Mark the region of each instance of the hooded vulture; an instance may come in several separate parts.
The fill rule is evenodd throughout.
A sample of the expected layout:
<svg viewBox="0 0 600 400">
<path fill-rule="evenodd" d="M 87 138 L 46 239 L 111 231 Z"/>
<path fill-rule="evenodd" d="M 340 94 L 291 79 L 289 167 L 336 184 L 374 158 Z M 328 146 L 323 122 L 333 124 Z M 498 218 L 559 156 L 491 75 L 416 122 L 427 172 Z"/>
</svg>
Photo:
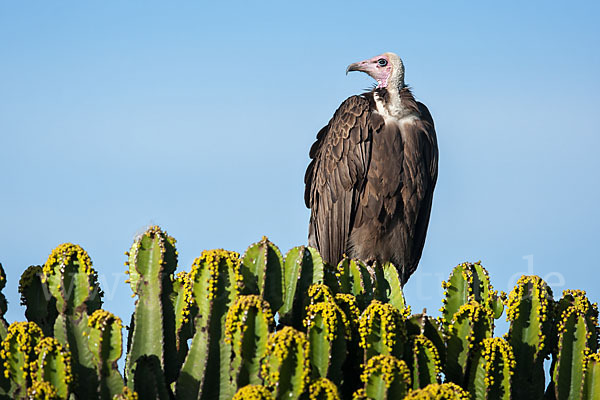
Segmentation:
<svg viewBox="0 0 600 400">
<path fill-rule="evenodd" d="M 316 141 L 310 149 L 311 160 L 305 175 L 305 204 L 311 211 L 309 230 L 309 245 L 316 248 L 327 263 L 335 265 L 345 256 L 362 260 L 370 264 L 391 262 L 398 268 L 403 286 L 416 269 L 423 250 L 430 214 L 438 166 L 438 151 L 433 119 L 426 106 L 415 99 L 404 81 L 404 67 L 401 59 L 394 53 L 385 53 L 376 57 L 349 65 L 346 71 L 363 71 L 377 81 L 377 86 L 369 92 L 350 97 L 341 104 L 327 125 L 318 132 Z"/>
</svg>

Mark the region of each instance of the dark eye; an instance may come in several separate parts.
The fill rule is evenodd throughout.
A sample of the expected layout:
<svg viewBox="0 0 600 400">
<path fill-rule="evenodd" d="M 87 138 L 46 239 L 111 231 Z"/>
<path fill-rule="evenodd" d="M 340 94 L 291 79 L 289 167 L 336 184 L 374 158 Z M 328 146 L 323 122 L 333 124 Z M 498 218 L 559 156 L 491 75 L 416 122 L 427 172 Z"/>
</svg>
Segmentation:
<svg viewBox="0 0 600 400">
<path fill-rule="evenodd" d="M 377 62 L 380 67 L 385 67 L 388 63 L 386 59 L 380 58 Z"/>
</svg>

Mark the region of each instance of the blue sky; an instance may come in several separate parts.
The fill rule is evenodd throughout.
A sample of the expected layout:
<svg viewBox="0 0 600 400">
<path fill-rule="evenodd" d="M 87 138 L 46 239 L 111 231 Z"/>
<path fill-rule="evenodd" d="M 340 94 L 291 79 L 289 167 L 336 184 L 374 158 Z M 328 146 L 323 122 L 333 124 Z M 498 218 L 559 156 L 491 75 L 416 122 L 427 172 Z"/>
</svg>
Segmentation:
<svg viewBox="0 0 600 400">
<path fill-rule="evenodd" d="M 345 98 L 372 85 L 363 74 L 344 75 L 346 65 L 390 50 L 402 56 L 406 67 L 406 79 L 417 97 L 430 108 L 436 123 L 440 152 L 440 170 L 427 242 L 419 269 L 406 286 L 406 298 L 416 312 L 425 307 L 436 316 L 441 302 L 441 282 L 458 262 L 483 260 L 497 289 L 508 291 L 520 273 L 535 273 L 547 279 L 558 296 L 564 288 L 585 289 L 593 301 L 600 301 L 598 238 L 600 215 L 598 110 L 600 105 L 600 7 L 597 2 L 530 2 L 398 2 L 262 2 L 55 1 L 8 1 L 0 3 L 0 180 L 0 260 L 8 274 L 9 321 L 24 319 L 17 292 L 19 275 L 28 265 L 43 264 L 53 248 L 66 241 L 80 244 L 89 252 L 106 291 L 105 308 L 128 320 L 133 307 L 122 266 L 134 236 L 150 224 L 158 224 L 178 240 L 180 268 L 187 270 L 203 249 L 220 248 L 241 251 L 265 234 L 284 251 L 306 243 L 308 212 L 303 203 L 303 176 L 313 138 Z"/>
</svg>

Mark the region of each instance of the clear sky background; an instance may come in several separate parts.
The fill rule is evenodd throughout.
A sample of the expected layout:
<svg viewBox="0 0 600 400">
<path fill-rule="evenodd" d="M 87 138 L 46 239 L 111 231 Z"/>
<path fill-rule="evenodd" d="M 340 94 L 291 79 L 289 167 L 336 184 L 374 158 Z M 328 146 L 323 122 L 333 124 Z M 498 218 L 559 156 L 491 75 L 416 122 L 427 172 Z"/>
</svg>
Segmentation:
<svg viewBox="0 0 600 400">
<path fill-rule="evenodd" d="M 497 289 L 508 291 L 523 272 L 545 277 L 558 296 L 566 288 L 586 289 L 592 301 L 600 301 L 598 244 L 599 210 L 600 7 L 597 2 L 372 2 L 318 2 L 52 1 L 1 1 L 0 6 L 0 258 L 8 276 L 9 322 L 24 319 L 17 290 L 20 273 L 31 264 L 43 264 L 54 247 L 64 242 L 78 243 L 89 252 L 106 293 L 104 307 L 128 321 L 134 306 L 122 263 L 135 235 L 151 224 L 158 224 L 178 240 L 179 268 L 187 270 L 203 249 L 224 248 L 240 252 L 266 234 L 284 252 L 306 242 L 309 212 L 303 204 L 303 176 L 314 137 L 344 99 L 372 85 L 368 77 L 359 73 L 344 76 L 346 65 L 390 50 L 400 55 L 406 65 L 406 81 L 431 111 L 436 123 L 440 154 L 439 175 L 427 241 L 419 268 L 406 287 L 406 298 L 416 312 L 425 307 L 437 316 L 442 296 L 441 282 L 458 262 L 483 260 Z"/>
</svg>

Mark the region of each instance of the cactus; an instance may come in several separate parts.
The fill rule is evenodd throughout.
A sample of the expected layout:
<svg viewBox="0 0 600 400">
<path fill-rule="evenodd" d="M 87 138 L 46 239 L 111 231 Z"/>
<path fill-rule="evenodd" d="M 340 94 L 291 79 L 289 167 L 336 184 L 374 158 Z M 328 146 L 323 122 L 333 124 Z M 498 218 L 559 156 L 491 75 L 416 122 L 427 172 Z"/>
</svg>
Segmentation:
<svg viewBox="0 0 600 400">
<path fill-rule="evenodd" d="M 284 299 L 282 307 L 279 310 L 280 323 L 284 325 L 290 325 L 300 330 L 305 316 L 306 307 L 308 304 L 308 290 L 311 285 L 317 283 L 325 283 L 326 267 L 320 255 L 315 249 L 303 246 L 292 248 L 285 256 L 284 269 Z"/>
<path fill-rule="evenodd" d="M 307 314 L 304 323 L 307 330 L 307 335 L 309 343 L 309 356 L 313 374 L 315 378 L 328 378 L 336 384 L 342 383 L 342 368 L 346 356 L 347 346 L 347 342 L 351 337 L 350 328 L 350 324 L 346 315 L 334 301 L 330 300 L 326 300 L 311 304 L 307 308 Z M 316 286 L 310 288 L 313 289 L 318 287 Z"/>
<path fill-rule="evenodd" d="M 492 310 L 495 320 L 499 318 L 503 311 L 503 299 L 504 295 L 499 295 L 492 288 L 487 270 L 482 266 L 480 262 L 475 263 L 465 263 L 457 265 L 453 270 L 448 280 L 443 282 L 444 293 L 443 306 L 440 311 L 442 312 L 442 320 L 445 327 L 451 324 L 454 314 L 459 310 L 461 306 L 471 301 L 476 301 Z"/>
<path fill-rule="evenodd" d="M 412 347 L 409 355 L 411 363 L 410 364 L 412 375 L 412 388 L 415 389 L 423 388 L 429 384 L 441 382 L 440 376 L 442 369 L 438 351 L 434 344 L 425 336 L 421 334 L 412 337 Z"/>
<path fill-rule="evenodd" d="M 514 372 L 515 362 L 513 353 L 511 347 L 505 339 L 499 338 L 485 338 L 478 347 L 472 359 L 468 384 L 469 391 L 472 395 L 472 400 L 477 400 L 500 399 L 507 400 L 511 399 L 511 380 Z"/>
<path fill-rule="evenodd" d="M 364 395 L 370 398 L 381 400 L 392 399 L 402 399 L 409 391 L 411 387 L 411 381 L 410 372 L 405 362 L 397 359 L 396 357 L 389 355 L 380 355 L 372 357 L 368 360 L 361 375 L 361 379 L 364 384 Z"/>
<path fill-rule="evenodd" d="M 104 310 L 101 309 L 96 311 L 89 317 L 88 324 L 90 328 L 89 333 L 88 345 L 93 355 L 97 373 L 99 380 L 99 394 L 101 399 L 111 399 L 123 391 L 123 379 L 117 367 L 117 362 L 121 356 L 122 352 L 122 324 L 121 319 Z"/>
<path fill-rule="evenodd" d="M 361 311 L 365 309 L 375 297 L 375 285 L 369 269 L 365 264 L 358 260 L 343 258 L 337 266 L 336 274 L 339 282 L 340 292 L 355 296 L 357 305 Z"/>
<path fill-rule="evenodd" d="M 29 389 L 35 393 L 44 390 L 49 398 L 66 399 L 70 396 L 73 379 L 71 368 L 71 355 L 56 339 L 49 337 L 45 337 L 39 341 L 35 348 L 36 362 L 32 363 L 32 385 Z M 53 389 L 53 391 L 49 391 L 43 383 L 49 384 Z"/>
<path fill-rule="evenodd" d="M 232 400 L 271 400 L 274 398 L 269 391 L 264 386 L 256 385 L 246 385 L 238 390 L 236 394 L 234 395 Z"/>
<path fill-rule="evenodd" d="M 450 382 L 449 383 L 439 384 L 431 384 L 422 389 L 414 390 L 407 395 L 403 400 L 469 400 L 469 394 L 466 392 L 459 386 Z"/>
<path fill-rule="evenodd" d="M 176 345 L 179 364 L 183 364 L 188 351 L 188 340 L 192 338 L 194 333 L 194 326 L 193 322 L 197 314 L 198 310 L 193 300 L 192 291 L 192 283 L 188 273 L 183 271 L 176 274 L 173 286 L 172 302 L 175 315 L 175 323 Z"/>
<path fill-rule="evenodd" d="M 26 306 L 25 315 L 28 321 L 35 322 L 42 330 L 47 337 L 53 335 L 55 321 L 58 315 L 56 304 L 56 298 L 52 296 L 47 285 L 43 280 L 43 272 L 41 266 L 29 266 L 21 276 L 19 283 L 19 291 L 21 298 L 21 305 Z"/>
<path fill-rule="evenodd" d="M 144 376 L 134 373 L 138 358 L 144 355 L 157 357 L 167 383 L 171 382 L 176 378 L 179 367 L 179 361 L 176 347 L 174 307 L 170 298 L 173 291 L 173 273 L 177 266 L 177 252 L 175 248 L 175 240 L 156 226 L 152 226 L 136 238 L 129 253 L 129 282 L 134 294 L 138 296 L 128 340 L 128 352 L 125 370 L 127 384 L 130 388 L 139 387 L 135 382 L 135 376 Z"/>
<path fill-rule="evenodd" d="M 231 383 L 233 387 L 240 388 L 249 384 L 261 384 L 260 373 L 260 363 L 266 353 L 268 337 L 274 326 L 274 319 L 268 303 L 256 295 L 247 295 L 239 297 L 227 313 L 225 327 L 225 341 L 231 345 Z"/>
<path fill-rule="evenodd" d="M 340 395 L 337 386 L 327 378 L 318 378 L 309 386 L 308 395 L 309 400 L 340 400 Z"/>
<path fill-rule="evenodd" d="M 55 386 L 50 383 L 46 381 L 35 381 L 27 390 L 27 396 L 22 398 L 41 400 L 50 400 L 67 399 L 58 395 L 58 391 Z"/>
<path fill-rule="evenodd" d="M 406 328 L 408 336 L 414 336 L 421 335 L 428 339 L 435 347 L 438 356 L 441 370 L 445 369 L 446 361 L 446 345 L 442 326 L 441 319 L 432 318 L 431 316 L 426 315 L 425 311 L 421 314 L 416 314 L 411 316 L 406 322 Z"/>
<path fill-rule="evenodd" d="M 1 344 L 0 357 L 3 363 L 4 371 L 4 377 L 10 381 L 11 385 L 11 394 L 15 397 L 23 396 L 27 393 L 27 389 L 31 384 L 31 368 L 36 359 L 35 348 L 39 342 L 43 337 L 43 333 L 39 327 L 33 322 L 15 322 L 8 327 L 7 334 Z"/>
<path fill-rule="evenodd" d="M 454 315 L 452 322 L 447 329 L 446 376 L 449 381 L 462 385 L 464 382 L 467 370 L 467 362 L 473 352 L 475 346 L 486 338 L 492 337 L 493 331 L 493 314 L 490 309 L 481 305 L 474 300 L 462 305 Z"/>
<path fill-rule="evenodd" d="M 92 267 L 92 262 L 85 250 L 77 245 L 66 243 L 54 248 L 43 267 L 43 281 L 56 301 L 56 307 L 58 311 L 54 326 L 54 337 L 71 352 L 73 373 L 75 378 L 74 393 L 81 398 L 92 398 L 97 391 L 98 381 L 92 354 L 88 346 L 87 337 L 89 333 L 88 315 L 101 307 L 102 303 L 102 292 L 99 287 L 97 273 Z"/>
<path fill-rule="evenodd" d="M 600 398 L 600 353 L 589 353 L 584 361 L 584 380 L 582 383 L 583 388 L 582 393 L 582 400 L 591 400 Z"/>
<path fill-rule="evenodd" d="M 407 314 L 401 312 L 390 304 L 381 302 L 377 300 L 373 300 L 369 306 L 363 312 L 360 318 L 359 323 L 360 345 L 364 352 L 364 363 L 370 358 L 377 355 L 393 355 L 401 360 L 403 353 L 403 343 L 407 340 L 405 321 Z"/>
<path fill-rule="evenodd" d="M 375 264 L 376 298 L 382 302 L 390 304 L 403 313 L 407 309 L 406 313 L 410 316 L 410 307 L 407 306 L 404 297 L 401 284 L 402 280 L 397 268 L 392 263 L 386 263 L 380 268 Z"/>
<path fill-rule="evenodd" d="M 310 368 L 308 346 L 308 342 L 305 334 L 288 326 L 271 335 L 267 344 L 265 359 L 262 365 L 261 374 L 265 385 L 273 392 L 275 399 L 281 399 L 298 398 L 307 388 L 310 376 Z"/>
<path fill-rule="evenodd" d="M 275 312 L 279 310 L 283 304 L 284 292 L 283 263 L 283 259 L 280 251 L 274 244 L 269 241 L 267 237 L 263 237 L 261 241 L 249 246 L 242 258 L 242 274 L 249 277 L 248 294 L 259 294 L 269 303 L 270 309 Z"/>
<path fill-rule="evenodd" d="M 134 375 L 132 379 L 135 393 L 137 393 L 140 399 L 149 399 L 166 400 L 171 399 L 170 390 L 165 381 L 165 378 L 159 358 L 155 354 L 149 355 L 144 354 L 136 358 L 135 363 L 132 369 Z"/>
<path fill-rule="evenodd" d="M 231 346 L 224 340 L 225 336 L 224 331 L 225 320 L 228 310 L 233 304 L 244 284 L 244 279 L 240 271 L 240 261 L 238 253 L 221 250 L 203 251 L 201 256 L 194 260 L 189 276 L 194 304 L 198 311 L 198 315 L 195 319 L 195 332 L 186 358 L 183 364 L 176 386 L 176 394 L 179 399 L 198 398 L 198 394 L 202 393 L 202 398 L 231 398 L 229 376 Z"/>
<path fill-rule="evenodd" d="M 545 381 L 543 365 L 544 360 L 549 354 L 551 350 L 551 340 L 549 336 L 552 330 L 553 300 L 552 291 L 541 278 L 534 276 L 522 276 L 517 283 L 516 287 L 510 293 L 507 306 L 507 320 L 511 322 L 507 338 L 513 349 L 516 363 L 512 386 L 514 398 L 540 399 L 544 396 Z"/>
</svg>

